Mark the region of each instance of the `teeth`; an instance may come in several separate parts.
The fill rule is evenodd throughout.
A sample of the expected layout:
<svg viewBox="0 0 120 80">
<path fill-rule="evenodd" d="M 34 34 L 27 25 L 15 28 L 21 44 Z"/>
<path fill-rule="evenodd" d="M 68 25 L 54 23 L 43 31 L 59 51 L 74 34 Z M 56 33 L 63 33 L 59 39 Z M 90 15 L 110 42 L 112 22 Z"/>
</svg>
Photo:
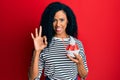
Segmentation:
<svg viewBox="0 0 120 80">
<path fill-rule="evenodd" d="M 61 30 L 61 28 L 57 28 L 56 30 Z"/>
</svg>

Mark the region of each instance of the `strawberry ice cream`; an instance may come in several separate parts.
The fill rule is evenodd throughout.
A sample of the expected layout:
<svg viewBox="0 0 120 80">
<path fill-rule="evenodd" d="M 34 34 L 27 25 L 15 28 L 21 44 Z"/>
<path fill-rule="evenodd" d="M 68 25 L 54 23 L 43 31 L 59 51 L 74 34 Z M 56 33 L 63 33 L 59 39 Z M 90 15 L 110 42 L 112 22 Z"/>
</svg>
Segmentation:
<svg viewBox="0 0 120 80">
<path fill-rule="evenodd" d="M 70 43 L 66 48 L 67 53 L 72 57 L 76 57 L 73 55 L 75 54 L 73 53 L 78 54 L 80 50 L 79 49 L 78 44 L 76 44 L 74 39 L 71 37 Z"/>
</svg>

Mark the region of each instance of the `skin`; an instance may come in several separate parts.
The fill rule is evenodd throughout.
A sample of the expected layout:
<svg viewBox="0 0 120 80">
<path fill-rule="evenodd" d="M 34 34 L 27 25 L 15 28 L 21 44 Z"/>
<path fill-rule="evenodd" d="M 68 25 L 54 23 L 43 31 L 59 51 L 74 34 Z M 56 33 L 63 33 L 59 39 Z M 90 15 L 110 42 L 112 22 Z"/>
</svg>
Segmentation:
<svg viewBox="0 0 120 80">
<path fill-rule="evenodd" d="M 55 30 L 56 34 L 54 35 L 57 37 L 64 38 L 69 35 L 66 34 L 66 29 L 68 21 L 65 13 L 63 10 L 61 10 L 57 12 L 56 13 L 54 17 L 53 28 Z"/>
<path fill-rule="evenodd" d="M 37 77 L 38 73 L 38 66 L 39 56 L 42 50 L 46 47 L 47 47 L 47 40 L 46 36 L 41 37 L 43 36 L 41 36 L 42 31 L 42 27 L 40 26 L 39 34 L 38 31 L 37 27 L 35 30 L 35 37 L 32 32 L 31 34 L 31 38 L 32 37 L 34 44 L 34 45 L 35 50 L 34 51 L 32 60 L 29 74 L 29 80 L 33 80 Z M 68 21 L 67 18 L 66 13 L 62 10 L 61 10 L 57 12 L 56 13 L 54 17 L 53 28 L 54 29 L 56 34 L 55 35 L 56 37 L 63 38 L 69 37 L 66 32 L 66 29 Z M 83 62 L 81 56 L 79 55 L 74 54 L 75 56 L 75 58 L 73 58 L 67 54 L 67 57 L 71 60 L 76 63 L 79 75 L 83 78 L 85 78 L 87 75 L 87 71 L 85 69 L 83 65 Z"/>
</svg>

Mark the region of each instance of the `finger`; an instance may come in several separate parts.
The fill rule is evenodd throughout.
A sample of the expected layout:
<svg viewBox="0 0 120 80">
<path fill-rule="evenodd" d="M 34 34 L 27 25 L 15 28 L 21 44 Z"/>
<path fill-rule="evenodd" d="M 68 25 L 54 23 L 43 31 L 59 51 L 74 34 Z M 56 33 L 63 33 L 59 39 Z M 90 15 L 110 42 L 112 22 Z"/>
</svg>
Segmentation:
<svg viewBox="0 0 120 80">
<path fill-rule="evenodd" d="M 71 60 L 76 63 L 78 63 L 78 61 L 79 60 L 75 59 L 68 54 L 67 53 L 67 57 Z"/>
<path fill-rule="evenodd" d="M 45 36 L 43 37 L 46 45 L 47 45 L 47 37 Z"/>
<path fill-rule="evenodd" d="M 76 59 L 80 59 L 80 55 L 75 53 L 73 53 L 76 58 Z"/>
<path fill-rule="evenodd" d="M 39 32 L 39 36 L 41 36 L 42 32 L 42 26 L 40 26 Z"/>
<path fill-rule="evenodd" d="M 32 32 L 31 35 L 32 39 L 34 39 L 34 36 Z"/>
<path fill-rule="evenodd" d="M 38 29 L 36 27 L 35 32 L 35 36 L 38 37 Z"/>
<path fill-rule="evenodd" d="M 74 56 L 75 56 L 77 60 L 82 61 L 82 56 L 79 54 L 75 54 L 74 52 Z"/>
</svg>

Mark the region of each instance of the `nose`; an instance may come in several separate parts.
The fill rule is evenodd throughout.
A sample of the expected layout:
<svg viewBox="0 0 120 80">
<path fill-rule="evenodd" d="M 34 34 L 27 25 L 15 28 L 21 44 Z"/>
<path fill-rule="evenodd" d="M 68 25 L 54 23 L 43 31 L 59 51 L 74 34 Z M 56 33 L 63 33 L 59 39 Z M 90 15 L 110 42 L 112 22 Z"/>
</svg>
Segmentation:
<svg viewBox="0 0 120 80">
<path fill-rule="evenodd" d="M 58 20 L 56 25 L 59 26 L 60 26 L 60 22 Z"/>
</svg>

